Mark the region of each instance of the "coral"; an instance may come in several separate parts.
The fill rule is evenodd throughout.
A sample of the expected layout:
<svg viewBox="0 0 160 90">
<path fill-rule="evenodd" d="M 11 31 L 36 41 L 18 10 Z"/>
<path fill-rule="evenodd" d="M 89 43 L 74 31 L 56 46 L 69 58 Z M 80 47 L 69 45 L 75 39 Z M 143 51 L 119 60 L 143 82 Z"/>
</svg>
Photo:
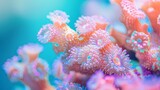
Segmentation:
<svg viewBox="0 0 160 90">
<path fill-rule="evenodd" d="M 80 35 L 78 39 L 78 43 L 82 44 L 86 44 L 86 42 L 88 42 L 90 38 L 90 37 L 94 32 L 95 31 L 100 30 L 98 29 L 104 30 L 105 30 L 105 29 L 107 26 L 108 25 L 104 18 L 99 16 L 83 16 L 79 18 L 75 24 L 77 33 L 81 34 Z"/>
<path fill-rule="evenodd" d="M 63 85 L 58 87 L 56 90 L 86 90 L 78 84 L 74 83 L 66 83 L 64 84 Z"/>
<path fill-rule="evenodd" d="M 142 9 L 146 14 L 149 18 L 154 32 L 158 33 L 156 34 L 160 36 L 160 30 L 159 32 L 160 27 L 159 22 L 158 24 L 159 20 L 159 18 L 158 20 L 159 16 L 160 10 L 159 12 L 160 5 L 160 1 L 158 0 L 151 0 L 147 2 L 142 5 Z"/>
<path fill-rule="evenodd" d="M 104 47 L 105 45 L 111 42 L 109 35 L 106 31 L 102 30 L 98 30 L 94 32 L 91 36 L 89 40 L 89 43 L 95 45 L 96 45 L 100 48 Z"/>
<path fill-rule="evenodd" d="M 158 15 L 157 20 L 157 24 L 159 24 L 160 26 L 160 15 Z"/>
<path fill-rule="evenodd" d="M 125 50 L 121 50 L 123 49 L 121 48 L 116 45 L 117 46 L 114 46 L 110 49 L 111 52 L 112 53 L 110 53 L 105 56 L 105 60 L 106 66 L 104 67 L 105 73 L 111 74 L 124 75 L 130 70 L 130 65 L 131 67 L 130 62 L 130 60 L 128 55 L 127 54 Z M 112 51 L 111 50 L 115 50 L 113 51 Z"/>
<path fill-rule="evenodd" d="M 61 24 L 65 23 L 69 23 L 70 20 L 68 19 L 69 17 L 66 13 L 59 10 L 57 10 L 55 11 L 50 13 L 47 17 L 48 18 L 52 21 L 52 22 Z"/>
<path fill-rule="evenodd" d="M 74 39 L 78 37 L 78 35 L 74 30 L 68 29 L 70 30 L 66 30 L 64 33 L 65 38 L 67 41 L 71 41 L 76 40 Z"/>
<path fill-rule="evenodd" d="M 61 29 L 60 29 L 56 27 L 51 24 L 46 24 L 48 25 L 43 26 L 38 33 L 38 35 L 37 36 L 39 41 L 43 43 L 52 42 L 53 44 L 53 48 L 54 48 L 56 53 L 62 52 L 66 50 L 67 46 L 67 41 L 64 41 L 66 37 L 66 39 L 70 39 L 72 38 L 68 36 L 69 33 L 63 31 L 65 30 Z M 63 35 L 65 37 L 60 37 Z M 64 35 L 62 34 L 67 33 Z M 60 47 L 62 48 L 59 48 Z"/>
<path fill-rule="evenodd" d="M 39 54 L 43 49 L 43 47 L 37 44 L 31 44 L 33 43 L 29 44 L 23 46 L 18 49 L 18 53 L 21 58 L 27 62 L 31 62 L 35 60 L 38 56 Z"/>
<path fill-rule="evenodd" d="M 141 65 L 146 68 L 153 71 L 159 71 L 159 64 L 158 66 L 159 60 L 156 58 L 154 58 L 151 56 L 155 54 L 153 53 L 158 53 L 159 52 L 158 50 L 154 50 L 154 52 L 153 51 L 154 48 L 158 48 L 160 44 L 159 42 L 160 42 L 157 38 L 159 38 L 159 28 L 158 30 L 159 25 L 157 24 L 158 20 L 158 17 L 159 13 L 158 8 L 160 4 L 159 1 L 146 1 L 142 3 L 141 2 L 142 6 L 137 9 L 134 9 L 134 8 L 138 8 L 135 6 L 132 0 L 115 0 L 111 2 L 114 3 L 112 4 L 116 3 L 121 6 L 122 14 L 120 21 L 125 25 L 127 29 L 127 33 L 124 34 L 119 32 L 114 29 L 111 30 L 111 36 L 112 36 L 116 39 L 116 43 L 124 47 L 129 50 L 133 50 L 136 54 L 136 56 L 138 59 Z M 139 15 L 150 18 L 149 19 L 150 23 L 145 22 L 145 24 L 142 23 L 140 17 L 134 17 L 133 18 L 132 12 L 133 12 L 134 12 L 133 14 L 136 14 L 137 11 L 138 13 L 140 9 L 141 10 L 141 12 L 143 12 Z M 148 30 L 153 27 L 153 31 Z M 121 40 L 119 37 L 119 36 L 123 37 Z M 133 9 L 135 10 L 132 11 L 132 8 Z M 142 14 L 146 14 L 144 15 L 141 14 L 144 13 Z M 134 1 L 137 2 L 139 1 Z M 151 27 L 150 25 L 151 22 Z M 125 8 L 126 7 L 128 8 Z"/>
<path fill-rule="evenodd" d="M 140 1 L 136 0 L 111 0 L 111 7 L 115 7 L 120 11 L 116 13 L 120 17 L 112 16 L 117 18 L 113 22 L 107 21 L 107 17 L 103 17 L 98 15 L 87 16 L 83 16 L 78 19 L 75 24 L 76 30 L 74 30 L 67 25 L 69 22 L 69 15 L 62 11 L 57 10 L 51 13 L 47 16 L 52 22 L 52 24 L 47 24 L 43 26 L 40 30 L 37 35 L 38 40 L 42 43 L 51 43 L 53 46 L 53 50 L 58 54 L 62 52 L 60 57 L 53 63 L 52 73 L 55 79 L 55 83 L 58 85 L 52 86 L 48 80 L 49 71 L 49 67 L 47 63 L 38 56 L 43 49 L 42 45 L 35 44 L 28 44 L 23 46 L 18 49 L 18 55 L 8 60 L 4 65 L 4 69 L 11 80 L 20 81 L 22 82 L 32 90 L 55 90 L 55 86 L 57 90 L 159 90 L 160 86 L 159 81 L 153 81 L 152 81 L 155 77 L 159 80 L 160 70 L 160 34 L 159 30 L 160 18 L 159 8 L 160 4 L 159 0 L 150 0 L 144 1 L 139 5 L 135 5 Z M 115 27 L 118 22 L 120 27 Z M 155 84 L 151 86 L 150 82 L 153 83 Z M 148 79 L 149 75 L 151 77 Z M 121 27 L 123 25 L 124 28 Z M 121 31 L 125 29 L 125 31 Z M 85 87 L 81 87 L 84 85 Z"/>
<path fill-rule="evenodd" d="M 60 37 L 56 39 L 55 42 L 52 42 L 53 46 L 53 50 L 54 49 L 56 53 L 65 52 L 66 51 L 68 47 L 68 43 L 65 39 L 64 37 Z"/>
<path fill-rule="evenodd" d="M 100 57 L 101 55 L 97 46 L 95 45 L 86 45 L 88 46 L 80 47 L 74 47 L 69 50 L 69 54 L 65 60 L 64 62 L 65 62 L 64 64 L 68 65 L 72 69 L 76 71 L 78 71 L 82 73 L 85 71 L 81 71 L 81 69 L 89 72 L 93 73 L 94 69 L 99 68 L 101 67 L 99 66 L 101 61 L 101 57 Z M 80 68 L 75 68 L 72 66 L 77 65 L 75 66 Z M 90 71 L 91 70 L 93 71 Z"/>
<path fill-rule="evenodd" d="M 96 26 L 95 29 L 97 30 L 102 29 L 100 30 L 105 30 L 108 24 L 108 23 L 105 18 L 101 16 L 95 15 L 96 16 L 92 16 L 92 17 L 94 21 L 95 24 L 96 22 Z"/>
<path fill-rule="evenodd" d="M 68 52 L 69 52 L 69 54 L 66 59 L 66 61 L 67 59 L 66 64 L 71 65 L 75 64 L 73 63 L 78 63 L 78 58 L 80 57 L 78 57 L 81 49 L 76 47 L 72 47 Z"/>
<path fill-rule="evenodd" d="M 78 59 L 78 63 L 81 64 L 81 67 L 87 69 L 93 68 L 98 66 L 96 65 L 99 65 L 99 61 L 101 60 L 100 55 L 100 53 L 97 46 L 93 45 L 89 45 L 82 47 L 80 53 L 79 51 Z"/>
<path fill-rule="evenodd" d="M 78 21 L 77 21 L 75 25 L 76 27 L 77 32 L 80 34 L 84 34 L 88 32 L 91 32 L 95 29 L 96 23 L 95 23 L 93 18 L 88 16 L 84 16 L 80 17 Z"/>
<path fill-rule="evenodd" d="M 76 29 L 79 34 L 86 34 L 86 33 L 101 29 L 104 30 L 106 28 L 107 24 L 106 20 L 102 17 L 100 16 L 90 16 L 92 17 L 88 16 L 83 16 L 78 19 L 80 20 L 77 20 L 76 24 L 75 22 Z"/>
<path fill-rule="evenodd" d="M 160 87 L 159 81 L 158 80 L 154 80 L 155 79 L 159 79 L 157 78 L 153 78 L 153 80 L 142 79 L 139 79 L 135 77 L 136 78 L 128 79 L 119 79 L 116 81 L 116 85 L 122 89 L 123 90 L 158 90 Z M 136 86 L 137 87 L 134 86 L 135 84 Z M 151 83 L 152 81 L 152 85 Z"/>
<path fill-rule="evenodd" d="M 10 59 L 4 64 L 4 68 L 6 72 L 11 79 L 12 80 L 20 81 L 30 88 L 32 90 L 55 90 L 54 87 L 52 87 L 48 81 L 48 64 L 43 60 L 38 57 L 39 53 L 41 52 L 43 47 L 41 45 L 35 44 L 28 44 L 23 46 L 18 49 L 18 55 L 19 53 L 20 57 L 15 56 L 11 59 Z M 21 61 L 19 60 L 22 59 Z"/>
<path fill-rule="evenodd" d="M 120 7 L 122 14 L 120 18 L 120 21 L 126 26 L 127 30 L 127 34 L 129 35 L 135 30 L 141 32 L 143 32 L 147 34 L 147 30 L 146 27 L 149 27 L 147 25 L 143 24 L 140 23 L 139 19 L 145 18 L 145 14 L 143 12 L 136 8 L 136 7 L 132 1 L 130 0 L 115 0 L 115 1 L 113 0 L 113 4 L 118 4 Z"/>
<path fill-rule="evenodd" d="M 114 84 L 114 77 L 109 76 L 107 77 L 106 75 L 106 78 L 102 72 L 97 72 L 92 76 L 91 77 L 87 83 L 87 86 L 89 90 L 117 90 L 114 85 L 113 82 Z"/>
<path fill-rule="evenodd" d="M 55 62 L 53 62 L 52 68 L 52 72 L 55 77 L 60 79 L 64 79 L 66 74 L 63 72 L 63 65 L 59 57 L 58 60 L 57 58 Z"/>
<path fill-rule="evenodd" d="M 136 53 L 137 58 L 139 58 L 140 64 L 144 67 L 150 70 L 155 71 L 159 71 L 160 70 L 159 61 L 159 48 L 151 48 L 148 52 L 142 53 Z"/>
<path fill-rule="evenodd" d="M 43 80 L 45 77 L 46 79 L 46 77 L 48 73 L 49 69 L 48 65 L 45 61 L 38 58 L 38 60 L 36 60 L 29 65 L 28 70 L 29 68 L 29 72 L 31 75 L 35 75 L 33 76 L 36 80 L 37 79 Z"/>
<path fill-rule="evenodd" d="M 136 18 L 144 18 L 145 17 L 145 13 L 144 13 L 136 8 L 132 2 L 128 0 L 122 0 L 120 4 L 121 4 L 121 6 L 123 9 L 124 10 L 133 17 Z"/>
<path fill-rule="evenodd" d="M 93 74 L 87 83 L 87 86 L 89 90 L 120 90 L 118 89 L 123 90 L 159 90 L 160 85 L 159 82 L 159 78 L 152 76 L 148 77 L 144 77 L 143 79 L 138 78 L 138 76 L 133 73 L 132 75 L 131 73 L 132 77 L 133 78 L 127 77 L 123 78 L 125 77 L 116 78 L 115 80 L 115 76 L 106 76 L 101 72 L 96 72 L 94 75 Z M 135 86 L 136 84 L 136 88 Z M 151 78 L 153 79 L 150 79 Z"/>
<path fill-rule="evenodd" d="M 10 78 L 12 81 L 19 81 L 17 80 L 22 79 L 24 71 L 24 65 L 19 63 L 19 57 L 15 56 L 13 57 L 12 58 L 7 60 L 7 61 L 4 65 L 4 70 L 5 70 L 7 74 Z"/>
<path fill-rule="evenodd" d="M 48 25 L 44 25 L 43 28 L 39 29 L 41 30 L 39 31 L 37 36 L 39 41 L 42 43 L 46 43 L 50 41 L 51 39 L 52 41 L 53 36 L 57 35 L 56 34 L 56 30 L 53 26 L 52 24 L 46 24 Z"/>
<path fill-rule="evenodd" d="M 142 32 L 140 32 L 134 31 L 132 34 L 129 42 L 130 42 L 133 49 L 133 50 L 141 52 L 148 51 L 149 47 L 150 47 L 150 43 L 149 36 Z"/>
</svg>

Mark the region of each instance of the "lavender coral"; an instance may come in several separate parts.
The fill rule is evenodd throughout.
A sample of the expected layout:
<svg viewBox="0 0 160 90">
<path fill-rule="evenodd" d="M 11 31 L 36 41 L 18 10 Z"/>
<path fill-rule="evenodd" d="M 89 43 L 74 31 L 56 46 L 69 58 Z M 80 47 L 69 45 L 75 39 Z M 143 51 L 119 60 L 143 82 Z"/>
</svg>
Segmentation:
<svg viewBox="0 0 160 90">
<path fill-rule="evenodd" d="M 4 69 L 10 78 L 11 80 L 16 81 L 20 79 L 22 79 L 24 71 L 24 65 L 19 63 L 19 57 L 15 56 L 10 59 L 8 60 L 7 61 L 4 65 Z"/>
<path fill-rule="evenodd" d="M 114 85 L 114 77 L 109 76 L 107 77 L 106 78 L 102 72 L 97 72 L 92 76 L 91 77 L 87 83 L 87 86 L 89 90 L 117 90 L 115 86 Z"/>
<path fill-rule="evenodd" d="M 58 87 L 56 90 L 84 90 L 86 89 L 82 87 L 78 84 L 74 83 L 67 83 L 63 85 Z"/>
</svg>

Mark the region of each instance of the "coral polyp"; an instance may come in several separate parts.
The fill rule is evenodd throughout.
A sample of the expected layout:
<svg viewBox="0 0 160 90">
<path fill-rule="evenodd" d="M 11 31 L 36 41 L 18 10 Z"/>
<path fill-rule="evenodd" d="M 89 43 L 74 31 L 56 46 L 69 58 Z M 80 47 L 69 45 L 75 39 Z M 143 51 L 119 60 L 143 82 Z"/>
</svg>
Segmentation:
<svg viewBox="0 0 160 90">
<path fill-rule="evenodd" d="M 144 52 L 137 52 L 136 55 L 137 59 L 138 58 L 141 65 L 147 69 L 155 72 L 160 70 L 159 67 L 160 69 L 159 62 L 159 48 L 155 47 L 153 47 L 148 50 L 150 51 Z"/>
<path fill-rule="evenodd" d="M 81 72 L 82 73 L 86 72 L 84 71 L 78 71 L 80 70 L 85 70 L 89 72 L 93 73 L 93 70 L 99 68 L 99 70 L 101 66 L 99 66 L 102 61 L 101 62 L 101 58 L 102 58 L 98 48 L 96 45 L 86 45 L 88 46 L 80 47 L 74 47 L 69 50 L 69 55 L 67 55 L 67 57 L 65 61 L 65 64 L 68 65 L 71 70 L 73 69 L 73 70 Z M 77 68 L 73 68 L 73 66 L 79 67 Z"/>
<path fill-rule="evenodd" d="M 145 13 L 137 9 L 134 5 L 132 1 L 128 0 L 121 0 L 121 3 L 120 3 L 123 9 L 124 10 L 134 18 L 144 18 L 145 17 Z"/>
<path fill-rule="evenodd" d="M 148 50 L 150 46 L 150 41 L 149 36 L 142 32 L 140 32 L 134 31 L 132 34 L 130 41 L 131 44 L 133 48 L 133 50 L 143 52 Z"/>
<path fill-rule="evenodd" d="M 67 51 L 69 51 L 69 55 L 67 57 L 66 64 L 71 65 L 73 65 L 73 63 L 78 63 L 78 58 L 80 57 L 78 57 L 81 50 L 81 49 L 77 47 L 73 47 L 69 50 Z"/>
<path fill-rule="evenodd" d="M 92 17 L 87 16 L 83 16 L 78 19 L 80 20 L 77 20 L 76 24 L 75 22 L 76 29 L 79 34 L 86 34 L 90 32 L 92 32 L 96 30 L 103 29 L 104 30 L 108 24 L 105 19 L 106 18 L 104 18 L 100 16 L 90 16 Z"/>
<path fill-rule="evenodd" d="M 96 25 L 96 23 L 95 23 L 93 18 L 88 16 L 83 16 L 78 19 L 80 20 L 77 20 L 76 24 L 75 24 L 77 32 L 80 34 L 85 34 L 89 32 L 91 32 L 95 29 Z"/>
<path fill-rule="evenodd" d="M 39 59 L 33 62 L 29 65 L 28 69 L 32 69 L 28 72 L 34 76 L 32 77 L 38 80 L 44 80 L 42 79 L 46 78 L 47 75 L 49 70 L 48 65 L 45 61 L 40 59 L 41 58 L 37 58 Z"/>
<path fill-rule="evenodd" d="M 48 18 L 52 21 L 52 22 L 61 24 L 68 23 L 71 21 L 68 19 L 69 17 L 66 13 L 59 10 L 57 10 L 55 11 L 50 13 L 47 17 Z"/>
<path fill-rule="evenodd" d="M 101 48 L 105 46 L 106 44 L 111 43 L 110 36 L 109 38 L 109 33 L 108 33 L 104 30 L 98 30 L 94 32 L 91 36 L 89 40 L 89 43 L 95 45 L 96 45 Z"/>
<path fill-rule="evenodd" d="M 130 66 L 130 60 L 128 55 L 127 54 L 125 50 L 121 50 L 123 49 L 121 48 L 116 45 L 115 47 L 114 45 L 111 50 L 113 49 L 115 51 L 113 51 L 105 56 L 105 60 L 106 66 L 104 67 L 105 73 L 110 74 L 125 75 L 130 69 L 131 64 Z"/>
<path fill-rule="evenodd" d="M 56 30 L 53 26 L 52 24 L 46 24 L 48 25 L 44 25 L 43 28 L 39 29 L 41 30 L 39 31 L 37 36 L 39 41 L 42 43 L 46 43 L 50 41 L 53 37 L 54 36 L 56 35 Z"/>
<path fill-rule="evenodd" d="M 92 17 L 94 21 L 95 24 L 96 22 L 96 26 L 95 29 L 97 30 L 102 29 L 100 30 L 105 30 L 108 24 L 108 23 L 105 18 L 101 16 L 95 16 L 97 15 L 93 16 Z"/>
<path fill-rule="evenodd" d="M 96 45 L 89 45 L 82 47 L 80 53 L 79 51 L 78 59 L 78 63 L 81 64 L 81 67 L 87 69 L 92 69 L 96 67 L 98 66 L 96 65 L 99 65 L 101 60 L 101 56 L 98 48 Z"/>
<path fill-rule="evenodd" d="M 7 60 L 7 61 L 4 65 L 4 69 L 9 76 L 9 77 L 12 81 L 16 81 L 23 78 L 24 66 L 24 65 L 19 63 L 19 57 L 17 56 L 16 56 L 12 57 L 12 58 Z"/>
<path fill-rule="evenodd" d="M 33 43 L 29 44 L 23 46 L 18 49 L 18 53 L 19 55 L 22 59 L 28 61 L 26 62 L 30 62 L 36 59 L 41 51 L 43 50 L 43 47 L 37 44 L 31 44 Z"/>
<path fill-rule="evenodd" d="M 152 57 L 158 59 L 156 60 L 160 60 L 160 48 L 153 48 L 151 49 Z"/>
</svg>

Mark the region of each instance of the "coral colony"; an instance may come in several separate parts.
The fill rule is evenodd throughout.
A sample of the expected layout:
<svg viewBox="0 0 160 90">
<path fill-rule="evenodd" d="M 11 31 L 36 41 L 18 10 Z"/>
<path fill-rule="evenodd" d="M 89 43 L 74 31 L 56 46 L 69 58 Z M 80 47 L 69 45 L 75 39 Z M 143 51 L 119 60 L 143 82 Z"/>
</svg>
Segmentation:
<svg viewBox="0 0 160 90">
<path fill-rule="evenodd" d="M 48 65 L 43 59 L 39 58 L 39 54 L 43 49 L 43 47 L 37 44 L 30 44 L 22 46 L 18 50 L 18 56 L 15 56 L 7 61 L 4 65 L 4 69 L 11 80 L 16 81 L 21 81 L 28 87 L 32 90 L 160 90 L 160 28 L 160 0 L 147 0 L 142 4 L 141 8 L 135 6 L 134 0 L 111 0 L 111 5 L 116 5 L 121 12 L 119 19 L 125 26 L 127 31 L 123 33 L 117 30 L 113 27 L 110 27 L 112 23 L 109 23 L 104 17 L 95 15 L 93 16 L 83 16 L 78 19 L 75 24 L 76 30 L 71 29 L 67 24 L 70 21 L 68 16 L 65 12 L 57 10 L 51 13 L 47 16 L 52 22 L 51 24 L 47 24 L 42 27 L 38 33 L 37 38 L 42 43 L 52 43 L 54 51 L 58 54 L 63 51 L 63 53 L 53 64 L 53 71 L 52 75 L 57 78 L 55 81 L 58 84 L 51 85 L 48 79 L 49 71 Z M 150 23 L 142 23 L 141 20 L 149 17 Z M 130 56 L 135 56 L 138 60 L 132 60 Z M 136 54 L 130 54 L 130 52 L 134 52 Z M 109 30 L 106 29 L 110 26 Z"/>
</svg>

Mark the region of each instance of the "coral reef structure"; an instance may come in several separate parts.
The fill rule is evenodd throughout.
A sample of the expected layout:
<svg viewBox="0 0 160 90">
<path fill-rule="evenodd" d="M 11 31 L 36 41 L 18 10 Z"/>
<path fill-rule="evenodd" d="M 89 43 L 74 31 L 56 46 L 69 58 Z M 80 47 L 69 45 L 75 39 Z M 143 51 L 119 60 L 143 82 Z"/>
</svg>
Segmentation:
<svg viewBox="0 0 160 90">
<path fill-rule="evenodd" d="M 56 84 L 52 86 L 48 80 L 49 71 L 49 67 L 47 63 L 39 57 L 39 53 L 43 50 L 43 46 L 36 44 L 28 44 L 23 46 L 18 49 L 18 56 L 15 56 L 7 61 L 4 65 L 4 69 L 9 77 L 13 81 L 20 81 L 30 88 L 32 90 L 160 90 L 160 81 L 159 83 L 160 75 L 160 1 L 158 0 L 110 0 L 111 4 L 109 5 L 115 7 L 120 12 L 117 12 L 118 16 L 113 22 L 107 20 L 109 19 L 100 14 L 89 16 L 83 16 L 78 19 L 75 24 L 75 30 L 68 26 L 69 20 L 69 15 L 62 11 L 56 10 L 50 13 L 47 17 L 52 23 L 44 25 L 40 30 L 37 35 L 38 40 L 42 43 L 51 43 L 56 54 L 62 54 L 53 62 L 52 74 L 55 79 Z M 122 33 L 120 27 L 118 28 L 114 26 L 118 22 L 120 22 L 119 26 L 123 26 L 126 31 Z M 141 1 L 141 5 L 135 5 Z M 147 19 L 149 22 L 141 22 Z"/>
</svg>

